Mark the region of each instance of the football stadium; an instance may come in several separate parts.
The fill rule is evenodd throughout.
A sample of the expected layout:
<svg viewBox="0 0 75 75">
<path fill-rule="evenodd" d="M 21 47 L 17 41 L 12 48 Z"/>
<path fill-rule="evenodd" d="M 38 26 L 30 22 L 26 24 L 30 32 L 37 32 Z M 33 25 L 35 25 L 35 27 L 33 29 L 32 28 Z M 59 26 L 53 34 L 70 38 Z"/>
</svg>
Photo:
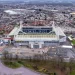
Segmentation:
<svg viewBox="0 0 75 75">
<path fill-rule="evenodd" d="M 55 27 L 54 24 L 50 26 L 23 26 L 21 23 L 21 25 L 16 27 L 9 33 L 9 37 L 12 37 L 14 42 L 14 45 L 17 46 L 27 46 L 31 48 L 42 48 L 48 46 L 54 46 L 59 44 L 60 43 L 66 42 L 66 36 L 63 31 L 62 31 L 60 27 Z"/>
</svg>

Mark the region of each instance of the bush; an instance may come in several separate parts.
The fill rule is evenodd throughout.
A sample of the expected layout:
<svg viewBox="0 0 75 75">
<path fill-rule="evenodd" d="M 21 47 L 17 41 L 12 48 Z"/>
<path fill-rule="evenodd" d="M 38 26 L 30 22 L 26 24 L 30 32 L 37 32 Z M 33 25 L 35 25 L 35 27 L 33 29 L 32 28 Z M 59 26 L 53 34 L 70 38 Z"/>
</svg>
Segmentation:
<svg viewBox="0 0 75 75">
<path fill-rule="evenodd" d="M 32 65 L 28 64 L 24 65 L 25 67 L 32 68 Z"/>
<path fill-rule="evenodd" d="M 38 69 L 37 65 L 33 65 L 33 67 L 35 70 L 39 70 Z"/>
<path fill-rule="evenodd" d="M 22 65 L 17 62 L 4 62 L 5 65 L 11 68 L 17 68 L 22 67 L 20 66 Z"/>
<path fill-rule="evenodd" d="M 56 73 L 53 74 L 56 75 Z"/>
</svg>

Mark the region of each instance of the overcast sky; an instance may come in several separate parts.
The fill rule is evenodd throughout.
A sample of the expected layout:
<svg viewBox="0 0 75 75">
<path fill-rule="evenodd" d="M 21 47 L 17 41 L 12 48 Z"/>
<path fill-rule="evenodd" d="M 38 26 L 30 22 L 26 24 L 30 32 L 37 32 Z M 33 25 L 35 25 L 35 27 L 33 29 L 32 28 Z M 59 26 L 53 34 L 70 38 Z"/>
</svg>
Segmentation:
<svg viewBox="0 0 75 75">
<path fill-rule="evenodd" d="M 30 1 L 60 1 L 58 2 L 67 1 L 65 2 L 69 1 L 67 2 L 71 1 L 75 1 L 75 0 L 0 0 L 1 1 L 27 1 L 25 2 Z"/>
<path fill-rule="evenodd" d="M 19 0 L 19 1 L 37 1 L 37 0 Z M 0 1 L 16 1 L 16 0 L 0 0 Z M 74 0 L 62 0 L 62 1 L 74 1 Z M 47 1 L 56 1 L 56 0 L 47 0 Z M 57 0 L 57 1 L 60 1 L 60 0 Z M 39 2 L 40 0 L 38 0 Z M 41 0 L 42 2 L 43 0 Z M 46 0 L 44 0 L 45 2 Z M 18 0 L 17 1 L 18 1 Z"/>
</svg>

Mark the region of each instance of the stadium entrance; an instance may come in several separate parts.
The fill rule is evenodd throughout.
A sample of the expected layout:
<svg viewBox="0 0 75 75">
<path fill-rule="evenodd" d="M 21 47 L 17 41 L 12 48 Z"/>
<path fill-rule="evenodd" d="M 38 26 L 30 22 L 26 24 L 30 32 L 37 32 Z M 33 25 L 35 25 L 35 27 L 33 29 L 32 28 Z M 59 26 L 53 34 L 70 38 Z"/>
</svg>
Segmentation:
<svg viewBox="0 0 75 75">
<path fill-rule="evenodd" d="M 39 47 L 39 45 L 34 45 L 33 48 L 38 49 Z"/>
</svg>

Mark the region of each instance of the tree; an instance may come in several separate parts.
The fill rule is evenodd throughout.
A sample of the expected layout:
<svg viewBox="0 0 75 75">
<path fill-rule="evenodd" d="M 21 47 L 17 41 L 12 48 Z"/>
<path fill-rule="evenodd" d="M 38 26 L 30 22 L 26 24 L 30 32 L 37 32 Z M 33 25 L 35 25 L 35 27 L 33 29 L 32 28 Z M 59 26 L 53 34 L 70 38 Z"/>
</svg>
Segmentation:
<svg viewBox="0 0 75 75">
<path fill-rule="evenodd" d="M 53 74 L 56 75 L 56 73 Z"/>
<path fill-rule="evenodd" d="M 16 53 L 15 58 L 17 61 L 19 57 Z"/>
<path fill-rule="evenodd" d="M 9 59 L 12 60 L 13 58 L 12 53 L 9 54 Z"/>
<path fill-rule="evenodd" d="M 9 54 L 8 51 L 4 51 L 3 54 L 3 58 L 6 59 L 7 59 Z"/>
<path fill-rule="evenodd" d="M 72 71 L 75 63 L 73 59 L 71 57 L 69 64 L 70 74 Z"/>
</svg>

